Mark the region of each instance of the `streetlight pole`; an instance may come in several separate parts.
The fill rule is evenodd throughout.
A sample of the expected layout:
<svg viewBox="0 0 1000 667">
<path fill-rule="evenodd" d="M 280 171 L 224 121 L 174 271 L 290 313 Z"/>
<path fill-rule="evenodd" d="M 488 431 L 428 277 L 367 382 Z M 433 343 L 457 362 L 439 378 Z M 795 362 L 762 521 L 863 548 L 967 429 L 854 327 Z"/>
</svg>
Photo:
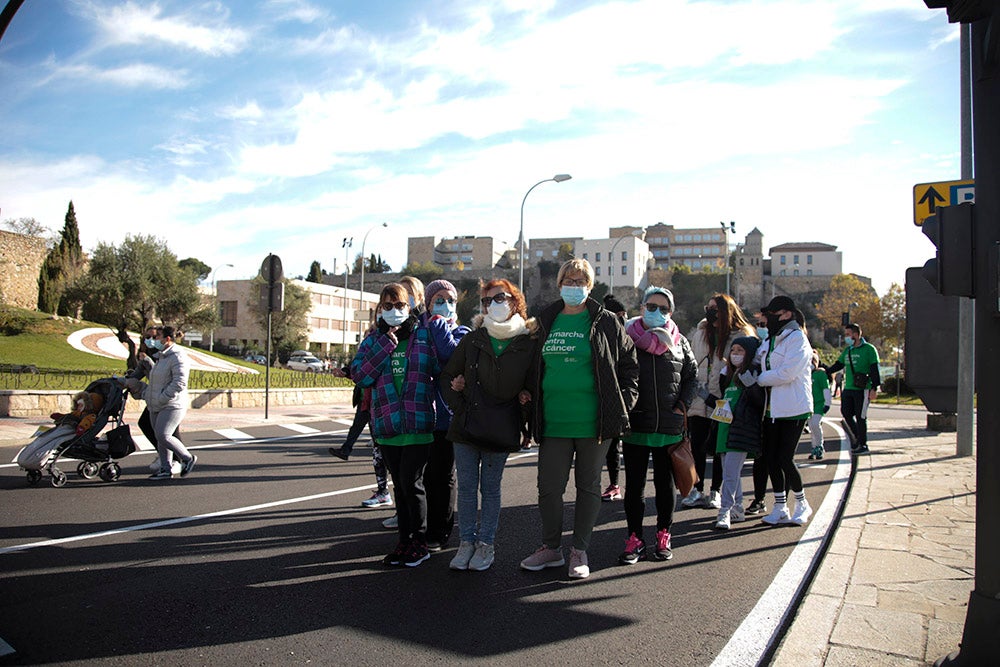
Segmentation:
<svg viewBox="0 0 1000 667">
<path fill-rule="evenodd" d="M 731 220 L 728 224 L 724 222 L 720 222 L 720 225 L 724 233 L 725 254 L 726 286 L 726 294 L 731 296 L 730 277 L 729 249 L 730 247 L 728 238 L 730 231 L 735 233 L 735 222 Z"/>
<path fill-rule="evenodd" d="M 572 179 L 571 175 L 567 174 L 557 174 L 554 177 L 540 181 L 529 188 L 522 201 L 520 215 L 519 249 L 518 253 L 519 259 L 519 279 L 518 288 L 523 293 L 524 289 L 523 285 L 524 265 L 523 253 L 524 251 L 524 206 L 527 198 L 531 191 L 543 183 L 550 182 L 560 183 Z"/>
<path fill-rule="evenodd" d="M 224 267 L 228 267 L 233 268 L 232 264 L 227 263 L 219 267 L 217 267 L 212 271 L 211 280 L 213 296 L 214 311 L 218 316 L 218 299 L 215 275 L 218 269 Z M 210 342 L 209 351 L 214 351 L 214 324 L 210 333 Z"/>
<path fill-rule="evenodd" d="M 366 260 L 365 247 L 368 235 L 380 225 L 374 225 L 366 231 L 363 237 L 361 249 L 361 271 L 359 297 L 359 310 L 363 310 L 363 298 L 365 278 L 365 268 Z M 363 332 L 362 328 L 365 324 L 359 321 L 359 334 L 358 339 L 360 343 Z M 380 227 L 387 227 L 388 222 L 383 222 Z"/>
<path fill-rule="evenodd" d="M 349 251 L 353 244 L 353 237 L 347 238 L 346 236 L 343 240 L 342 245 L 345 251 L 345 278 L 343 302 L 343 327 L 342 331 L 343 345 L 343 351 L 346 357 L 348 351 L 347 332 L 347 312 L 350 306 L 350 302 L 348 296 L 348 279 L 350 266 L 349 263 Z"/>
</svg>

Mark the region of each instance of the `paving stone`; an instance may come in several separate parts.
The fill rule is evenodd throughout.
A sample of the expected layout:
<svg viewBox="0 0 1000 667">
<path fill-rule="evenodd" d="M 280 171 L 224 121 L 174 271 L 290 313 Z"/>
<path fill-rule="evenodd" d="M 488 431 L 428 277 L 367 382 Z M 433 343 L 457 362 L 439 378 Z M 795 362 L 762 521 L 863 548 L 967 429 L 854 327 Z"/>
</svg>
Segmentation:
<svg viewBox="0 0 1000 667">
<path fill-rule="evenodd" d="M 959 649 L 959 643 L 956 639 L 961 640 L 964 628 L 964 617 L 959 621 L 953 621 L 934 619 L 929 619 L 927 646 L 924 658 L 926 662 L 932 663 L 938 659 L 947 655 Z"/>
<path fill-rule="evenodd" d="M 878 602 L 878 588 L 870 585 L 849 585 L 844 598 L 845 603 L 873 607 L 877 606 Z"/>
<path fill-rule="evenodd" d="M 921 660 L 925 654 L 925 645 L 924 618 L 919 614 L 865 606 L 845 604 L 834 628 L 831 639 L 834 644 L 847 645 L 879 652 L 896 654 Z M 878 663 L 854 663 L 857 665 Z"/>
<path fill-rule="evenodd" d="M 859 549 L 851 581 L 852 584 L 878 584 L 896 582 L 917 582 L 938 579 L 960 579 L 966 574 L 954 568 L 941 565 L 928 558 L 908 553 L 892 552 L 891 557 L 887 557 L 886 553 L 879 550 L 869 549 Z"/>
<path fill-rule="evenodd" d="M 859 548 L 878 548 L 901 551 L 908 551 L 910 547 L 910 526 L 884 525 L 870 525 L 862 534 L 859 541 Z"/>
</svg>

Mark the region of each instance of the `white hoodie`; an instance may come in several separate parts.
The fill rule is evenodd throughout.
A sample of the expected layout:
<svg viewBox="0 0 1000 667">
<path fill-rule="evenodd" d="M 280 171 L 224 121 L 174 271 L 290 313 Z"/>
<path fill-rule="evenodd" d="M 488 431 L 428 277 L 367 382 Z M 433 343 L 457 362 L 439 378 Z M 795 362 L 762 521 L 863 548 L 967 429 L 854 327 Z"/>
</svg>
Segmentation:
<svg viewBox="0 0 1000 667">
<path fill-rule="evenodd" d="M 812 368 L 812 347 L 797 322 L 790 319 L 774 337 L 773 350 L 767 340 L 762 344 L 756 358 L 762 369 L 757 381 L 761 386 L 771 387 L 769 400 L 770 414 L 771 418 L 785 418 L 803 415 L 807 418 L 813 412 L 811 376 Z"/>
</svg>

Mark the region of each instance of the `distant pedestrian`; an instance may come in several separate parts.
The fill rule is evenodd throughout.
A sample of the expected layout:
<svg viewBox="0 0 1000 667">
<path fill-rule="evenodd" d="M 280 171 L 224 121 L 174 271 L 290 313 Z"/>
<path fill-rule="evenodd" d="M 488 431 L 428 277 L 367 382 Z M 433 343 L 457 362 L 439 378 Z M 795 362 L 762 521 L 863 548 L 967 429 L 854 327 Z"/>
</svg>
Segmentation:
<svg viewBox="0 0 1000 667">
<path fill-rule="evenodd" d="M 538 318 L 539 336 L 531 376 L 532 431 L 539 442 L 538 467 L 538 487 L 542 529 L 542 547 L 519 563 L 523 569 L 534 571 L 565 564 L 561 548 L 564 507 L 563 498 L 571 469 L 575 473 L 576 496 L 572 545 L 569 556 L 569 577 L 584 578 L 590 575 L 587 551 L 601 505 L 601 470 L 611 438 L 618 437 L 630 428 L 627 414 L 636 402 L 638 371 L 634 346 L 618 318 L 588 297 L 594 285 L 594 270 L 587 260 L 575 259 L 562 264 L 557 276 L 561 299 L 543 309 Z"/>
<path fill-rule="evenodd" d="M 524 297 L 515 285 L 503 279 L 489 281 L 481 289 L 482 313 L 473 318 L 473 331 L 462 339 L 442 373 L 439 384 L 454 413 L 447 436 L 454 442 L 455 460 L 458 476 L 458 517 L 460 544 L 450 564 L 450 569 L 482 571 L 491 567 L 495 557 L 495 542 L 501 510 L 501 481 L 509 453 L 518 451 L 527 426 L 528 376 L 536 346 L 533 336 L 537 330 L 535 319 L 528 319 Z M 493 406 L 487 410 L 481 404 Z"/>
<path fill-rule="evenodd" d="M 809 422 L 812 445 L 811 453 L 808 458 L 812 460 L 821 460 L 824 455 L 824 438 L 822 432 L 821 419 L 829 410 L 832 402 L 829 379 L 827 371 L 820 363 L 818 352 L 814 349 L 812 355 L 812 361 L 813 369 L 811 375 L 813 402 L 813 411 Z"/>
<path fill-rule="evenodd" d="M 847 325 L 844 329 L 845 348 L 836 362 L 827 370 L 828 374 L 844 371 L 846 376 L 841 396 L 841 412 L 852 438 L 852 452 L 859 454 L 868 453 L 867 432 L 867 413 L 870 401 L 875 400 L 880 382 L 880 377 L 878 368 L 879 358 L 876 348 L 862 337 L 861 327 L 855 323 Z"/>
<path fill-rule="evenodd" d="M 681 441 L 684 435 L 685 414 L 697 391 L 697 364 L 689 343 L 672 320 L 674 301 L 672 293 L 666 288 L 651 286 L 645 292 L 641 316 L 627 321 L 626 332 L 635 345 L 639 370 L 637 402 L 628 415 L 631 431 L 622 437 L 626 479 L 624 502 L 627 524 L 625 547 L 619 558 L 619 564 L 631 565 L 646 557 L 648 552 L 643 527 L 645 504 L 644 494 L 650 461 L 652 460 L 656 514 L 655 537 L 651 559 L 663 561 L 672 559 L 671 531 L 676 495 L 669 447 Z"/>
<path fill-rule="evenodd" d="M 721 504 L 715 527 L 719 530 L 730 530 L 732 522 L 741 522 L 745 520 L 746 513 L 743 507 L 742 471 L 746 457 L 762 458 L 762 421 L 766 395 L 762 387 L 752 378 L 761 371 L 754 359 L 761 342 L 756 336 L 744 336 L 734 340 L 719 383 L 723 390 L 721 404 L 713 413 L 713 420 L 718 422 L 716 450 L 722 457 L 723 479 L 721 489 Z"/>
<path fill-rule="evenodd" d="M 785 524 L 805 525 L 813 511 L 805 497 L 802 480 L 794 461 L 794 457 L 805 423 L 812 411 L 812 392 L 811 381 L 812 349 L 801 324 L 797 321 L 801 316 L 792 299 L 786 296 L 776 296 L 762 311 L 768 320 L 769 339 L 758 354 L 758 362 L 762 369 L 756 381 L 766 389 L 768 400 L 763 426 L 763 450 L 766 457 L 774 495 L 774 505 L 770 514 L 762 519 L 769 525 Z M 795 512 L 788 512 L 788 492 L 793 492 L 796 503 Z M 748 386 L 752 378 L 741 377 Z"/>
</svg>

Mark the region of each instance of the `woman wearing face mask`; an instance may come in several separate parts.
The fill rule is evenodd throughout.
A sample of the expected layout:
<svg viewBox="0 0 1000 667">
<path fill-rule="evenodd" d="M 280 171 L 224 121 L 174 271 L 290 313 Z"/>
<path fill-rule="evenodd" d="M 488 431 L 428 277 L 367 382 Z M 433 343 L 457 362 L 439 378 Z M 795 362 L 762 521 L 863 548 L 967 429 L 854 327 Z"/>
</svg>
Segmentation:
<svg viewBox="0 0 1000 667">
<path fill-rule="evenodd" d="M 563 264 L 557 275 L 561 299 L 544 309 L 538 318 L 539 332 L 531 373 L 532 430 L 539 447 L 537 476 L 542 526 L 542 546 L 519 564 L 524 569 L 534 571 L 565 564 L 561 548 L 563 497 L 571 468 L 575 474 L 576 496 L 573 537 L 569 563 L 569 577 L 584 578 L 590 573 L 586 552 L 601 505 L 601 470 L 611 439 L 629 430 L 628 412 L 637 400 L 638 367 L 634 345 L 616 316 L 588 297 L 594 282 L 594 270 L 586 260 L 573 259 Z"/>
<path fill-rule="evenodd" d="M 714 422 L 709 418 L 721 393 L 719 382 L 720 372 L 728 355 L 733 341 L 740 336 L 754 335 L 754 330 L 744 316 L 741 309 L 729 295 L 715 294 L 705 306 L 705 317 L 688 336 L 698 364 L 698 392 L 688 412 L 692 450 L 699 480 L 688 496 L 681 501 L 684 507 L 702 506 L 719 510 L 721 501 L 719 492 L 722 481 L 721 457 L 713 455 L 712 477 L 709 495 L 704 495 L 704 480 L 707 454 L 715 451 L 715 435 Z"/>
<path fill-rule="evenodd" d="M 624 501 L 628 536 L 618 563 L 632 565 L 647 556 L 647 548 L 642 525 L 645 506 L 644 491 L 650 459 L 652 459 L 656 511 L 656 541 L 651 557 L 656 560 L 664 561 L 672 558 L 670 533 L 676 494 L 669 446 L 679 443 L 683 436 L 686 410 L 693 400 L 697 389 L 697 364 L 690 346 L 670 317 L 674 307 L 673 294 L 665 288 L 650 286 L 645 293 L 642 316 L 631 319 L 626 325 L 626 331 L 636 347 L 639 368 L 638 401 L 628 415 L 632 431 L 622 437 L 626 481 Z"/>
<path fill-rule="evenodd" d="M 439 389 L 436 390 L 434 440 L 431 446 L 424 476 L 427 502 L 427 544 L 430 551 L 440 551 L 447 543 L 454 526 L 457 497 L 457 483 L 455 469 L 455 456 L 452 442 L 447 436 L 451 421 L 451 412 Z M 442 367 L 448 362 L 459 342 L 469 331 L 468 327 L 457 325 L 457 291 L 451 282 L 439 279 L 428 284 L 424 292 L 425 312 L 422 317 L 429 331 L 439 363 Z"/>
<path fill-rule="evenodd" d="M 350 368 L 352 378 L 360 387 L 372 387 L 371 428 L 394 482 L 396 499 L 399 539 L 397 545 L 382 561 L 387 566 L 417 566 L 429 557 L 426 543 L 427 509 L 423 478 L 430 445 L 433 441 L 435 388 L 433 379 L 440 371 L 427 330 L 412 312 L 407 301 L 408 293 L 400 283 L 391 283 L 382 288 L 379 304 L 381 314 L 376 331 L 362 341 Z"/>
<path fill-rule="evenodd" d="M 153 344 L 160 327 L 150 327 L 146 329 L 144 337 L 140 342 L 136 358 L 136 367 L 126 376 L 139 380 L 148 377 L 158 357 L 158 352 Z M 143 434 L 158 452 L 160 447 L 155 434 L 151 420 L 149 406 L 147 404 L 137 421 L 138 426 Z M 171 466 L 172 474 L 179 474 L 182 470 L 180 460 L 173 460 Z M 162 468 L 158 457 L 151 462 L 150 466 L 151 472 L 157 472 Z M 172 435 L 177 439 L 181 439 L 179 425 Z"/>
<path fill-rule="evenodd" d="M 813 411 L 812 396 L 812 348 L 800 322 L 802 318 L 792 299 L 786 296 L 776 296 L 761 310 L 767 318 L 769 337 L 758 353 L 758 360 L 762 370 L 756 380 L 767 391 L 767 401 L 762 434 L 764 455 L 766 459 L 774 493 L 774 505 L 772 511 L 762 520 L 768 524 L 805 524 L 811 516 L 811 509 L 805 497 L 802 481 L 794 461 L 794 455 L 806 421 Z M 790 513 L 787 505 L 789 489 L 793 493 L 797 503 L 794 512 Z"/>
<path fill-rule="evenodd" d="M 517 405 L 527 403 L 528 373 L 535 350 L 535 342 L 532 337 L 538 326 L 534 319 L 526 320 L 527 313 L 524 297 L 516 287 L 506 279 L 488 281 L 481 289 L 482 313 L 473 319 L 474 330 L 462 340 L 442 373 L 439 385 L 454 412 L 447 437 L 454 442 L 455 458 L 458 475 L 458 515 L 460 545 L 450 565 L 451 569 L 483 571 L 489 568 L 494 560 L 494 546 L 501 506 L 501 481 L 508 453 L 519 451 L 522 433 L 526 431 L 526 413 L 517 411 Z M 518 415 L 516 424 L 492 423 L 504 418 L 500 411 L 476 410 L 476 400 L 509 406 L 508 412 Z M 482 504 L 477 528 L 478 492 L 481 496 Z M 506 441 L 500 442 L 501 434 L 508 437 Z M 488 438 L 481 434 L 497 434 Z"/>
<path fill-rule="evenodd" d="M 181 335 L 172 326 L 164 326 L 158 330 L 154 338 L 150 342 L 152 347 L 158 351 L 158 359 L 148 373 L 148 385 L 135 378 L 126 379 L 126 385 L 134 395 L 140 395 L 145 401 L 150 413 L 150 418 L 159 452 L 159 470 L 150 477 L 157 480 L 170 479 L 173 475 L 173 460 L 179 460 L 181 464 L 180 476 L 185 476 L 193 470 L 197 459 L 174 434 L 185 416 L 190 403 L 187 390 L 190 364 L 187 355 L 174 340 Z"/>
</svg>

